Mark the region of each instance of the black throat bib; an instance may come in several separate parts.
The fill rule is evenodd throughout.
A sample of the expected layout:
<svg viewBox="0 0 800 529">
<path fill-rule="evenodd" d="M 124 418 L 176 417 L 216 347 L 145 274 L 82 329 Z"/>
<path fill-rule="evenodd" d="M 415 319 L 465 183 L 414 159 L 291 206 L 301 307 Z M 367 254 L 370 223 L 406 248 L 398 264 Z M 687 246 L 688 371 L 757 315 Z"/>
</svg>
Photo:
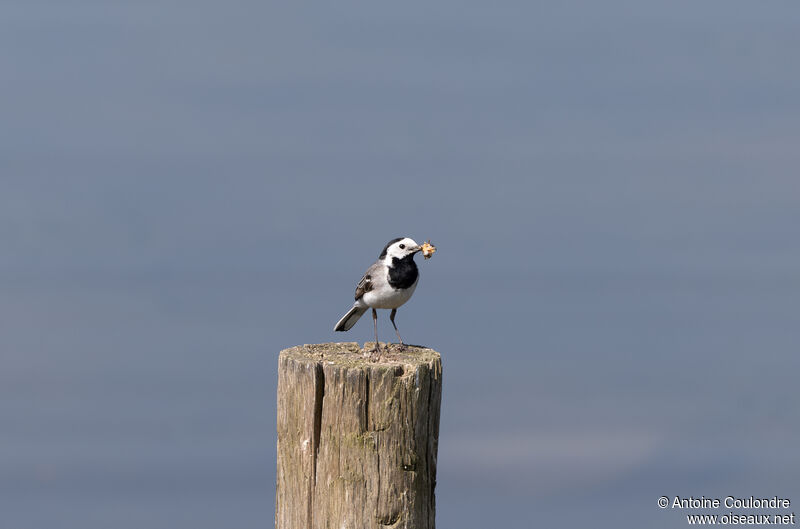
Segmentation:
<svg viewBox="0 0 800 529">
<path fill-rule="evenodd" d="M 413 253 L 400 259 L 396 258 L 392 258 L 392 266 L 389 267 L 388 280 L 390 286 L 396 289 L 406 289 L 412 286 L 418 277 L 418 270 L 416 264 L 413 259 Z"/>
</svg>

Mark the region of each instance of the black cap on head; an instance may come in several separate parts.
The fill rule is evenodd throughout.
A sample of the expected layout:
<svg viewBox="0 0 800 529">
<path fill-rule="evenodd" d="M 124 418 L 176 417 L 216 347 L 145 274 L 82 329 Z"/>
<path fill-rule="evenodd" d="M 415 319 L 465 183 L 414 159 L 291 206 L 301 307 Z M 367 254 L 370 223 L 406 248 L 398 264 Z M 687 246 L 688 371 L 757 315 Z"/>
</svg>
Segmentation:
<svg viewBox="0 0 800 529">
<path fill-rule="evenodd" d="M 382 259 L 386 257 L 388 249 L 391 245 L 395 243 L 404 239 L 406 237 L 399 237 L 389 241 L 383 249 L 380 255 L 379 254 L 379 259 Z"/>
</svg>

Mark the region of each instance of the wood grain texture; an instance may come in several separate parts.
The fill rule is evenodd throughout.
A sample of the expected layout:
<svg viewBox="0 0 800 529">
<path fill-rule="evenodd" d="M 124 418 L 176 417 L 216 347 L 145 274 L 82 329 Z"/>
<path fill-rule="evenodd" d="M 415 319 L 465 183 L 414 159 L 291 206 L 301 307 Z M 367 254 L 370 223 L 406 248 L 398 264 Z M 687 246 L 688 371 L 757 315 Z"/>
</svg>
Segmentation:
<svg viewBox="0 0 800 529">
<path fill-rule="evenodd" d="M 433 350 L 410 346 L 403 352 L 395 346 L 376 363 L 355 342 L 298 346 L 280 352 L 279 364 L 277 432 L 277 480 L 275 525 L 277 529 L 433 529 L 435 525 L 435 487 L 442 372 L 440 355 Z"/>
</svg>

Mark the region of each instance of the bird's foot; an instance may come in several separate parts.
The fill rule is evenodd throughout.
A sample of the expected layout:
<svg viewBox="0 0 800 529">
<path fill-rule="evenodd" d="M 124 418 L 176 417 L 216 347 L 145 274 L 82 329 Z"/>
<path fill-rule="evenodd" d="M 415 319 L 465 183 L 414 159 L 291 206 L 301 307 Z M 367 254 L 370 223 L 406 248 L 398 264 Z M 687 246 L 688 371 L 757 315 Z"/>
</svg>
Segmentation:
<svg viewBox="0 0 800 529">
<path fill-rule="evenodd" d="M 373 347 L 371 349 L 365 350 L 365 353 L 369 353 L 369 360 L 372 362 L 377 362 L 382 356 L 382 351 L 378 342 L 375 342 Z"/>
<path fill-rule="evenodd" d="M 407 349 L 407 345 L 400 341 L 401 342 L 397 345 L 397 349 L 400 351 L 404 351 Z"/>
</svg>

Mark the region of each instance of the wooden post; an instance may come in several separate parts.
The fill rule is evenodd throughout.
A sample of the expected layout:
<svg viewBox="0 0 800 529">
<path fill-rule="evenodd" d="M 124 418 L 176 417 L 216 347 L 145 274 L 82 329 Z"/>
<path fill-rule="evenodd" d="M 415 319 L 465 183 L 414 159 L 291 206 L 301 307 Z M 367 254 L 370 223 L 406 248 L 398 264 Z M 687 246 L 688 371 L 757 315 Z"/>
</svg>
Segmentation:
<svg viewBox="0 0 800 529">
<path fill-rule="evenodd" d="M 278 377 L 276 529 L 435 529 L 435 486 L 442 375 L 441 356 L 433 350 L 411 346 L 400 352 L 396 345 L 377 362 L 371 362 L 355 342 L 297 346 L 280 352 Z"/>
</svg>

